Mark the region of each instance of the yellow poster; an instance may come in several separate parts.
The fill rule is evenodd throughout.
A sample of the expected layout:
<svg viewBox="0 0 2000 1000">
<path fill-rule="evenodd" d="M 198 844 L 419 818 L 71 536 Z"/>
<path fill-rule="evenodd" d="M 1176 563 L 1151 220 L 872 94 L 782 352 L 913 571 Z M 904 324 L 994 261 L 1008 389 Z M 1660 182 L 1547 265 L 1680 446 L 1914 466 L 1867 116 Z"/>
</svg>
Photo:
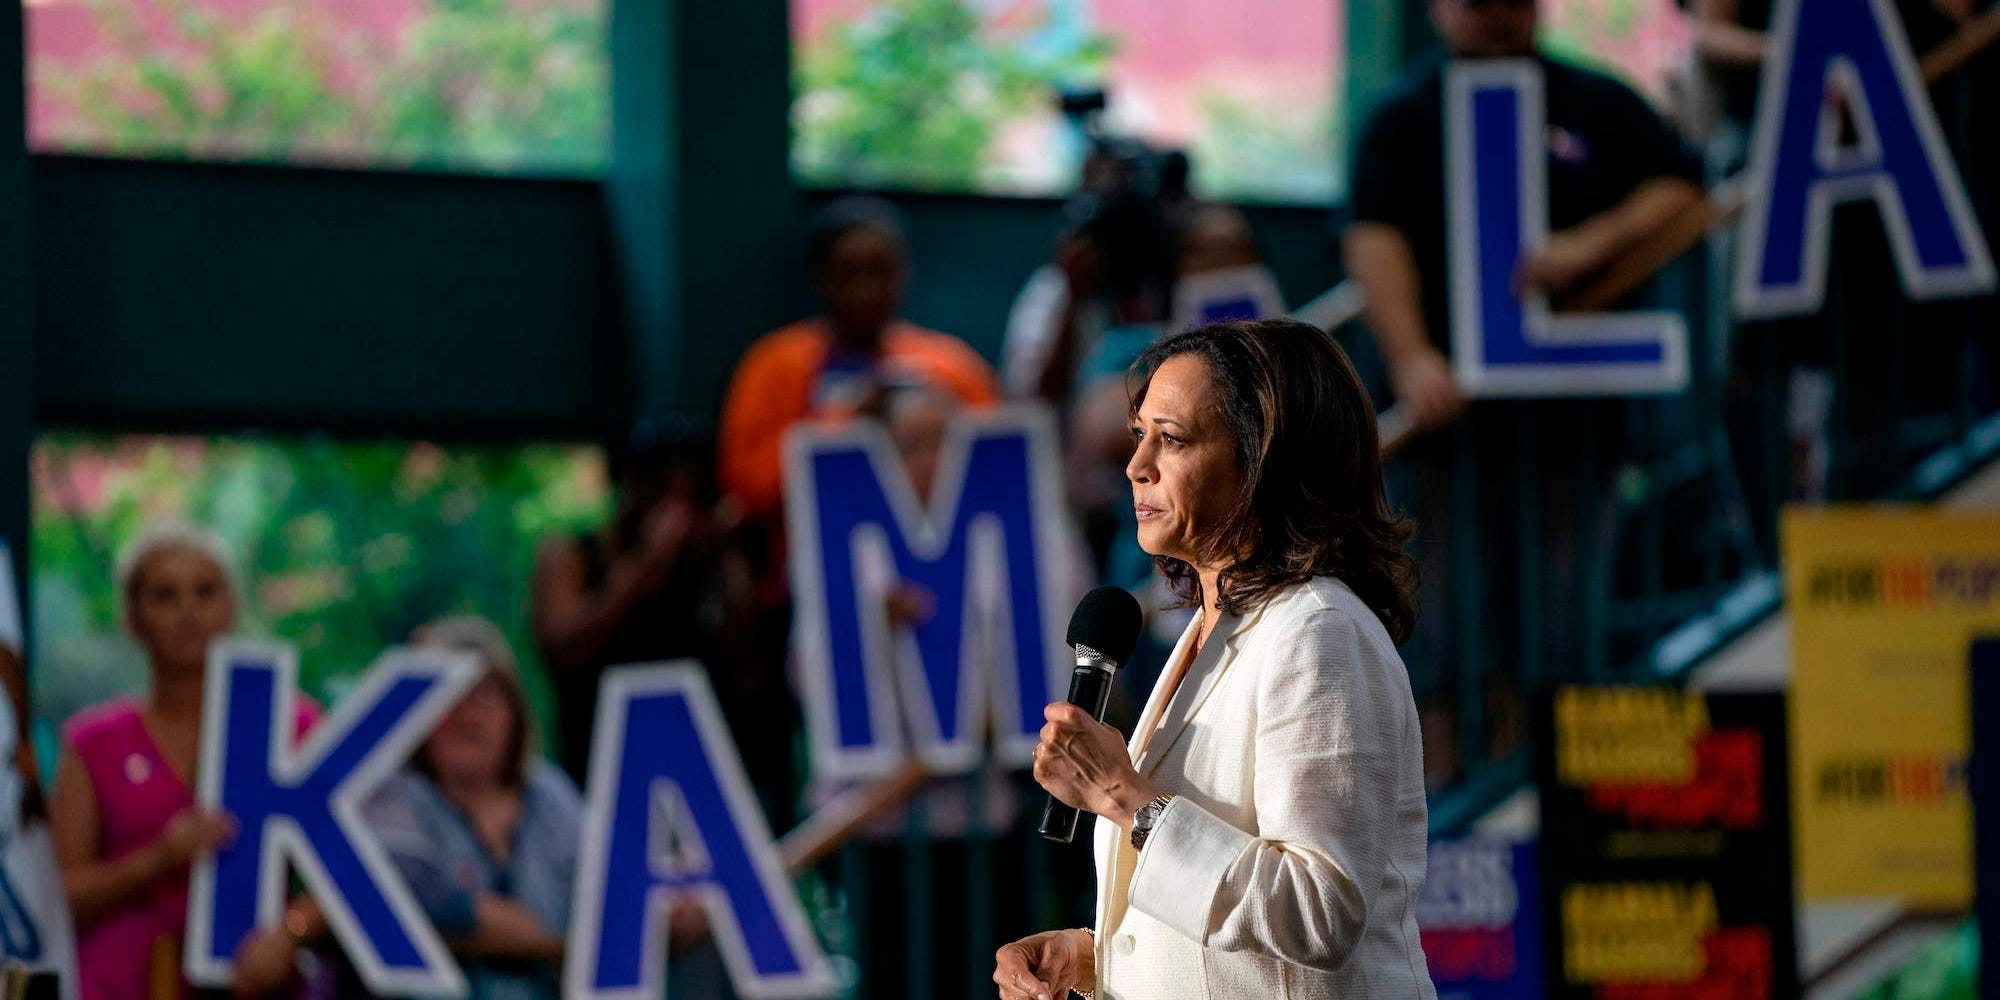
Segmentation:
<svg viewBox="0 0 2000 1000">
<path fill-rule="evenodd" d="M 2000 515 L 1946 512 L 1926 507 L 1869 506 L 1786 510 L 1781 528 L 1793 663 L 1791 714 L 1793 791 L 1801 891 L 1809 901 L 1848 897 L 1896 897 L 1915 907 L 1957 910 L 1969 907 L 1972 895 L 1971 810 L 1966 781 L 1970 731 L 1968 655 L 1974 636 L 2000 634 Z"/>
</svg>

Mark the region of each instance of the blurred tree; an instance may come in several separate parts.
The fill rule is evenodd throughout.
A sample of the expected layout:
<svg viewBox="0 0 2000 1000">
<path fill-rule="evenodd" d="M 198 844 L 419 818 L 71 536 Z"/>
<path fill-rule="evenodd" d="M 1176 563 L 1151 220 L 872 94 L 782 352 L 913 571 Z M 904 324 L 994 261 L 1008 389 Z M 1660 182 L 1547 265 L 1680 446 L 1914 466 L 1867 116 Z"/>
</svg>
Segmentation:
<svg viewBox="0 0 2000 1000">
<path fill-rule="evenodd" d="M 930 190 L 971 191 L 984 187 L 993 142 L 1005 126 L 1037 108 L 1051 106 L 1058 85 L 1098 72 L 1112 49 L 1107 35 L 1069 32 L 1056 46 L 1033 36 L 994 37 L 965 0 L 883 0 L 867 15 L 832 30 L 824 41 L 801 52 L 794 114 L 796 167 L 803 178 L 816 183 L 869 186 L 908 185 Z"/>
<path fill-rule="evenodd" d="M 1673 79 L 1686 67 L 1692 31 L 1685 11 L 1673 0 L 1542 0 L 1542 18 L 1539 41 L 1544 51 L 1567 62 L 1617 76 L 1658 102 L 1667 99 Z"/>
<path fill-rule="evenodd" d="M 1291 102 L 1259 101 L 1216 90 L 1206 95 L 1202 103 L 1202 129 L 1190 151 L 1196 168 L 1193 175 L 1198 194 L 1207 198 L 1231 201 L 1268 201 L 1324 205 L 1334 199 L 1339 185 L 1341 152 L 1345 149 L 1343 101 Z"/>
<path fill-rule="evenodd" d="M 424 8 L 391 43 L 340 21 L 334 0 L 272 0 L 246 15 L 222 14 L 199 0 L 151 0 L 172 25 L 172 44 L 162 45 L 142 6 L 123 0 L 87 0 L 99 41 L 82 63 L 41 59 L 30 68 L 36 93 L 53 97 L 64 111 L 40 133 L 61 150 L 119 155 L 591 174 L 603 170 L 609 156 L 609 82 L 606 0 L 423 0 Z"/>
<path fill-rule="evenodd" d="M 413 627 L 443 613 L 472 612 L 492 617 L 506 631 L 523 666 L 524 680 L 544 733 L 554 736 L 547 684 L 528 629 L 525 598 L 536 545 L 549 534 L 588 530 L 609 514 L 609 490 L 601 458 L 591 449 L 569 446 L 445 448 L 427 444 L 242 439 L 134 438 L 59 434 L 45 436 L 34 451 L 33 586 L 37 632 L 34 679 L 38 714 L 55 723 L 84 705 L 142 687 L 145 667 L 118 626 L 113 560 L 125 541 L 159 517 L 182 517 L 215 528 L 238 555 L 244 588 L 243 631 L 274 635 L 299 647 L 302 685 L 330 702 L 388 646 L 406 641 Z"/>
</svg>

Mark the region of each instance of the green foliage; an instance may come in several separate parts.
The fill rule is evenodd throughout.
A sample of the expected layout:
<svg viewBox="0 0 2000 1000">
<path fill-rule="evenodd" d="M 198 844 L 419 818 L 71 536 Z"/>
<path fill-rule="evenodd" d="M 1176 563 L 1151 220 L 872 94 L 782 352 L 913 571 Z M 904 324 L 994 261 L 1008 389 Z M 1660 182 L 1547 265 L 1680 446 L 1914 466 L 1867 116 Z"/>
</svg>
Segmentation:
<svg viewBox="0 0 2000 1000">
<path fill-rule="evenodd" d="M 434 445 L 306 440 L 124 438 L 55 433 L 35 447 L 32 552 L 36 650 L 33 676 L 37 714 L 57 722 L 84 705 L 142 688 L 146 671 L 137 650 L 120 632 L 113 563 L 120 546 L 158 518 L 179 517 L 215 528 L 238 554 L 245 595 L 241 630 L 270 634 L 298 646 L 303 687 L 330 702 L 388 646 L 405 641 L 413 627 L 438 615 L 468 611 L 492 617 L 506 631 L 522 663 L 524 679 L 544 734 L 554 722 L 547 684 L 529 632 L 525 603 L 536 545 L 549 535 L 587 530 L 608 514 L 609 498 L 602 462 L 591 450 L 567 446 L 440 448 Z"/>
<path fill-rule="evenodd" d="M 56 98 L 62 111 L 46 132 L 60 149 L 123 155 L 567 173 L 601 171 L 609 156 L 608 4 L 601 0 L 434 0 L 389 48 L 362 32 L 341 27 L 335 0 L 272 0 L 245 21 L 215 13 L 196 0 L 155 0 L 150 6 L 169 13 L 178 44 L 156 45 L 139 5 L 120 0 L 88 0 L 102 42 L 83 66 L 40 60 L 32 68 L 35 90 Z"/>
<path fill-rule="evenodd" d="M 794 116 L 796 165 L 803 178 L 819 183 L 914 186 L 928 190 L 971 191 L 990 185 L 991 147 L 1002 128 L 1052 101 L 1057 84 L 1097 70 L 1110 53 L 1110 41 L 1100 34 L 1082 34 L 1053 46 L 1029 46 L 1024 39 L 991 38 L 965 0 L 884 0 L 868 16 L 834 30 L 826 41 L 801 53 Z"/>
<path fill-rule="evenodd" d="M 1203 128 L 1190 153 L 1197 168 L 1193 177 L 1201 195 L 1216 200 L 1326 203 L 1335 197 L 1340 178 L 1339 152 L 1345 148 L 1342 105 L 1335 101 L 1289 105 L 1251 100 L 1215 91 L 1203 99 Z"/>
<path fill-rule="evenodd" d="M 1545 13 L 1537 40 L 1545 53 L 1576 65 L 1628 79 L 1630 74 L 1607 55 L 1607 46 L 1625 43 L 1635 34 L 1647 12 L 1645 0 L 1545 0 Z"/>
</svg>

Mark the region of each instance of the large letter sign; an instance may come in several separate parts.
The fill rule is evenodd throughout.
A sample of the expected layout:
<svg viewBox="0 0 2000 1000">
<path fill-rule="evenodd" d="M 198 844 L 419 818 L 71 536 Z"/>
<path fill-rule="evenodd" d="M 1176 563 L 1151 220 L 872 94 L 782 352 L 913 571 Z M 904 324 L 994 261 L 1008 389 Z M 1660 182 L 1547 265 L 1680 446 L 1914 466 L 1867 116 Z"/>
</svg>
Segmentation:
<svg viewBox="0 0 2000 1000">
<path fill-rule="evenodd" d="M 398 649 L 387 652 L 295 751 L 291 746 L 297 656 L 291 646 L 231 639 L 210 650 L 204 710 L 198 802 L 234 816 L 240 826 L 233 844 L 193 868 L 184 963 L 191 982 L 225 988 L 232 980 L 234 950 L 250 931 L 277 923 L 286 901 L 286 861 L 293 864 L 368 988 L 381 995 L 463 996 L 465 979 L 385 852 L 360 819 L 359 808 L 366 795 L 404 761 L 437 721 L 478 679 L 478 664 L 465 653 L 428 649 Z"/>
<path fill-rule="evenodd" d="M 1683 390 L 1687 382 L 1687 330 L 1681 317 L 1667 311 L 1556 315 L 1543 293 L 1516 294 L 1515 279 L 1520 262 L 1548 242 L 1545 108 L 1541 70 L 1530 60 L 1454 62 L 1447 72 L 1447 151 L 1451 303 L 1451 321 L 1455 374 L 1469 394 L 1482 397 L 1666 393 Z"/>
<path fill-rule="evenodd" d="M 883 430 L 866 423 L 839 430 L 801 428 L 787 440 L 787 513 L 797 620 L 795 631 L 815 770 L 830 778 L 870 778 L 891 773 L 907 756 L 901 719 L 920 762 L 933 773 L 964 773 L 979 764 L 981 727 L 991 696 L 999 755 L 1015 763 L 1030 761 L 1045 704 L 1055 699 L 1069 667 L 1062 642 L 1061 496 L 1052 422 L 1045 411 L 1024 409 L 965 420 L 954 427 L 946 444 L 929 511 L 920 504 Z M 928 591 L 929 615 L 912 626 L 893 627 L 886 607 L 891 591 L 911 583 Z"/>
<path fill-rule="evenodd" d="M 1887 0 L 1779 0 L 1760 92 L 1746 215 L 1738 261 L 1736 304 L 1741 316 L 1762 317 L 1808 313 L 1821 309 L 1825 291 L 1831 211 L 1836 203 L 1871 198 L 1878 207 L 1904 287 L 1912 298 L 1927 299 L 1989 291 L 1995 287 L 1995 267 L 1929 101 L 1899 18 Z M 1841 144 L 1842 106 L 1852 113 L 1856 142 Z"/>
<path fill-rule="evenodd" d="M 703 903 L 737 993 L 752 1000 L 826 995 L 838 988 L 800 904 L 787 883 L 765 819 L 754 797 L 701 667 L 687 662 L 612 670 L 602 682 L 590 764 L 590 781 L 563 992 L 569 1000 L 637 1000 L 662 996 L 669 902 L 678 892 Z"/>
</svg>

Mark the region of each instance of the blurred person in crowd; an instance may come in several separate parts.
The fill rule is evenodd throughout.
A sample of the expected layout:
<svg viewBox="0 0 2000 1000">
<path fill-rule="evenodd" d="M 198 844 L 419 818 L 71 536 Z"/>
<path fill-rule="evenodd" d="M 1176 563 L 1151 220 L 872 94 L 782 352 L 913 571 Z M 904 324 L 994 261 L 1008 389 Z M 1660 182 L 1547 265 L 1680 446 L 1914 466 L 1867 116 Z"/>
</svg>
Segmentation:
<svg viewBox="0 0 2000 1000">
<path fill-rule="evenodd" d="M 753 522 L 775 520 L 782 502 L 784 432 L 801 421 L 842 419 L 879 413 L 887 390 L 897 385 L 934 385 L 975 407 L 994 404 L 1001 398 L 992 369 L 970 346 L 953 336 L 923 328 L 899 317 L 911 270 L 907 243 L 893 207 L 874 199 L 850 198 L 825 208 L 808 238 L 807 262 L 814 289 L 824 306 L 823 313 L 764 335 L 747 350 L 733 375 L 723 405 L 718 447 L 721 487 Z"/>
<path fill-rule="evenodd" d="M 1012 304 L 1003 343 L 1002 381 L 1013 398 L 1042 399 L 1066 410 L 1080 386 L 1079 370 L 1108 329 L 1158 324 L 1167 319 L 1173 278 L 1174 248 L 1198 205 L 1190 191 L 1192 163 L 1183 151 L 1158 152 L 1140 141 L 1104 135 L 1101 118 L 1104 94 L 1098 93 L 1074 109 L 1066 106 L 1092 144 L 1082 167 L 1078 193 L 1064 209 L 1065 225 L 1051 260 L 1032 273 Z"/>
<path fill-rule="evenodd" d="M 1204 204 L 1193 209 L 1180 244 L 1177 271 L 1180 277 L 1258 266 L 1264 264 L 1249 220 L 1235 207 L 1219 204 Z"/>
<path fill-rule="evenodd" d="M 531 622 L 537 645 L 551 671 L 561 730 L 559 760 L 579 785 L 586 779 L 600 680 L 608 667 L 691 658 L 703 663 L 732 733 L 777 725 L 789 730 L 797 715 L 783 679 L 784 643 L 760 625 L 750 559 L 733 504 L 717 501 L 713 482 L 714 450 L 708 429 L 690 418 L 641 421 L 612 459 L 618 502 L 612 520 L 600 531 L 552 540 L 541 547 L 532 583 Z M 782 829 L 792 810 L 791 748 L 787 739 L 743 742 L 744 767 L 774 823 Z"/>
<path fill-rule="evenodd" d="M 1451 368 L 1444 108 L 1446 70 L 1450 60 L 1534 59 L 1545 76 L 1549 238 L 1521 267 L 1519 283 L 1560 301 L 1702 200 L 1700 161 L 1644 98 L 1615 79 L 1542 56 L 1536 48 L 1536 0 L 1431 0 L 1430 13 L 1448 54 L 1416 71 L 1368 116 L 1356 150 L 1344 247 L 1347 270 L 1365 292 L 1367 322 L 1386 364 L 1397 402 L 1421 436 L 1407 451 L 1424 573 L 1423 622 L 1411 651 L 1413 667 L 1447 677 L 1474 642 L 1501 659 L 1515 659 L 1539 632 L 1543 676 L 1565 676 L 1592 653 L 1582 611 L 1601 594 L 1615 528 L 1614 484 L 1624 440 L 1622 400 L 1580 399 L 1468 402 Z M 1541 621 L 1524 621 L 1513 588 L 1498 584 L 1524 563 L 1540 572 Z M 1475 546 L 1472 563 L 1492 568 L 1490 585 L 1450 571 L 1452 546 Z M 1539 499 L 1534 534 L 1521 531 L 1519 510 L 1504 498 L 1532 493 Z M 1516 551 L 1516 538 L 1535 538 L 1534 551 Z M 1469 747 L 1459 753 L 1476 760 L 1491 748 Z M 1435 754 L 1433 763 L 1449 770 L 1449 755 Z"/>
<path fill-rule="evenodd" d="M 1079 384 L 1079 371 L 1108 329 L 1160 323 L 1166 319 L 1172 265 L 1173 228 L 1164 206 L 1155 198 L 1131 189 L 1085 194 L 1068 208 L 1071 220 L 1058 241 L 1052 261 L 1037 269 L 1017 296 L 1010 311 L 1003 347 L 1003 381 L 1010 396 L 1042 400 L 1065 407 Z"/>
<path fill-rule="evenodd" d="M 362 817 L 379 839 L 425 914 L 450 943 L 468 982 L 470 1000 L 556 1000 L 581 836 L 582 801 L 577 787 L 561 770 L 538 755 L 532 721 L 513 653 L 499 627 L 482 617 L 454 616 L 425 624 L 413 635 L 416 643 L 473 653 L 484 672 L 476 684 L 439 721 L 404 768 L 384 782 L 362 806 Z M 342 962 L 338 996 L 367 996 L 351 968 Z"/>
<path fill-rule="evenodd" d="M 1558 296 L 1580 285 L 1701 201 L 1700 168 L 1671 127 L 1640 95 L 1612 78 L 1539 55 L 1536 48 L 1537 8 L 1535 0 L 1431 0 L 1430 13 L 1452 60 L 1534 58 L 1546 77 L 1550 238 L 1523 266 L 1522 285 Z M 1445 60 L 1420 68 L 1370 114 L 1360 137 L 1350 192 L 1352 219 L 1343 236 L 1347 267 L 1366 292 L 1366 317 L 1390 370 L 1397 398 L 1420 431 L 1435 431 L 1455 423 L 1467 404 L 1449 365 L 1447 231 L 1443 110 Z"/>
<path fill-rule="evenodd" d="M 116 574 L 124 624 L 146 655 L 152 684 L 144 698 L 123 697 L 79 712 L 66 726 L 50 806 L 58 865 L 75 924 L 82 996 L 87 1000 L 144 1000 L 163 982 L 195 995 L 180 978 L 181 942 L 187 916 L 189 864 L 234 837 L 233 819 L 195 805 L 194 794 L 208 646 L 234 628 L 240 594 L 227 546 L 211 531 L 170 523 L 149 529 L 127 545 L 118 560 Z M 284 925 L 254 932 L 237 950 L 238 995 L 263 995 L 292 982 L 293 960 L 300 940 L 324 933 L 324 924 L 295 905 Z M 295 739 L 309 727 L 318 710 L 301 699 L 292 722 Z"/>
</svg>

